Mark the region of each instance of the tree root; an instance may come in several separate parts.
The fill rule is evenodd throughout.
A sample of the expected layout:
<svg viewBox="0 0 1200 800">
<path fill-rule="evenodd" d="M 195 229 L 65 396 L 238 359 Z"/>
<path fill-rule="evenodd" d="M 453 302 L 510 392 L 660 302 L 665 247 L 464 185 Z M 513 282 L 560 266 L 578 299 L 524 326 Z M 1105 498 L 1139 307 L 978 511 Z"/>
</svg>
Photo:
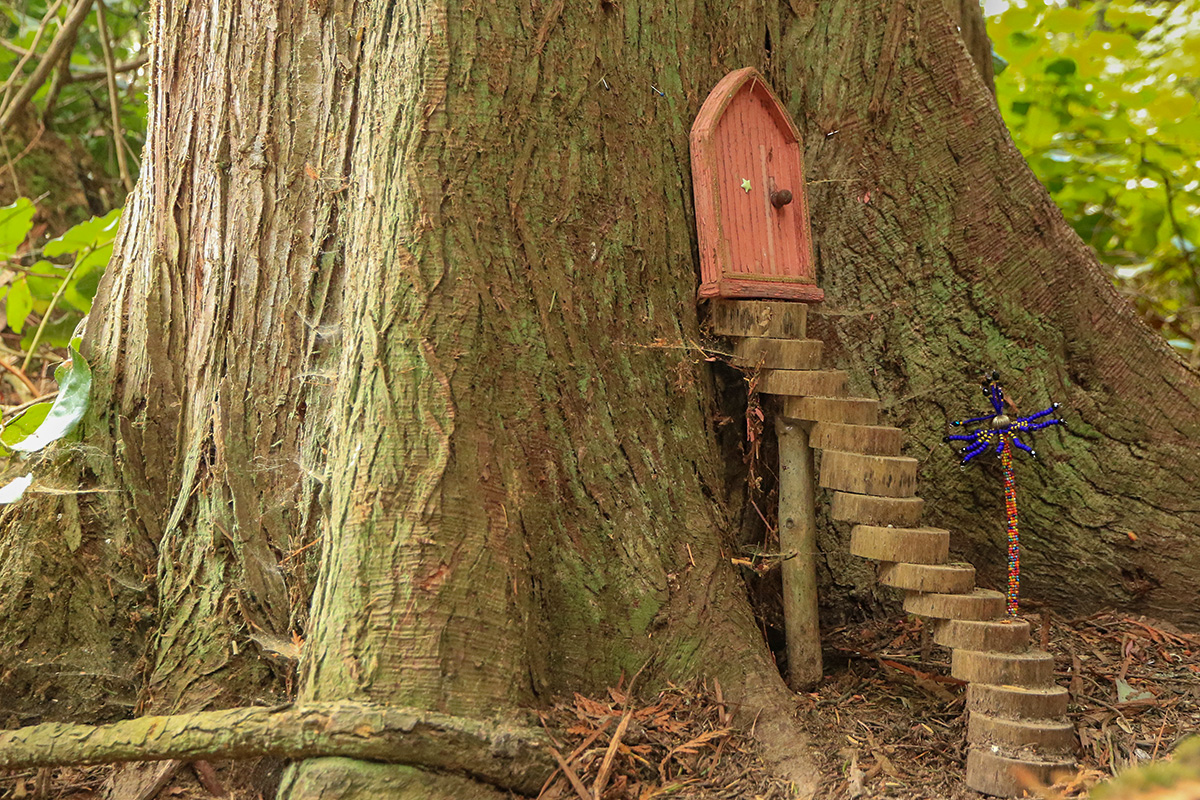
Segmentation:
<svg viewBox="0 0 1200 800">
<path fill-rule="evenodd" d="M 51 723 L 0 732 L 0 769 L 174 759 L 188 760 L 238 759 L 271 756 L 293 759 L 332 756 L 401 764 L 463 774 L 493 786 L 525 794 L 535 794 L 556 766 L 540 731 L 398 707 L 388 707 L 345 701 L 276 707 L 248 707 L 166 716 L 150 716 L 99 726 Z"/>
<path fill-rule="evenodd" d="M 820 782 L 820 771 L 814 760 L 809 737 L 799 723 L 797 695 L 790 690 L 769 658 L 762 639 L 748 646 L 732 604 L 723 604 L 731 616 L 714 622 L 701 657 L 702 662 L 718 666 L 714 671 L 720 679 L 725 701 L 732 712 L 732 722 L 748 730 L 759 746 L 759 755 L 772 773 L 792 783 L 793 798 L 813 798 Z"/>
</svg>

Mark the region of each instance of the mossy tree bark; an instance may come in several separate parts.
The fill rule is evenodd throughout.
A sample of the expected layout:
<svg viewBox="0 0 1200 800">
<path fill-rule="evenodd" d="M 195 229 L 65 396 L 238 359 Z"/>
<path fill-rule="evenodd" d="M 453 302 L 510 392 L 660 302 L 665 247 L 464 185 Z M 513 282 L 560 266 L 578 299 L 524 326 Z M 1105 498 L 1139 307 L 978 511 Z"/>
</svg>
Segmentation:
<svg viewBox="0 0 1200 800">
<path fill-rule="evenodd" d="M 804 35 L 777 81 L 793 90 L 794 108 L 809 124 L 808 148 L 815 236 L 826 302 L 810 319 L 810 330 L 827 343 L 827 358 L 857 377 L 857 390 L 882 398 L 890 420 L 908 432 L 907 454 L 922 460 L 919 491 L 927 501 L 926 520 L 954 532 L 953 549 L 979 566 L 981 582 L 1002 589 L 1005 576 L 1003 489 L 998 464 L 960 471 L 952 449 L 941 442 L 948 421 L 984 412 L 977 381 L 995 367 L 1023 414 L 1061 401 L 1072 432 L 1057 427 L 1038 435 L 1039 460 L 1017 463 L 1024 597 L 1070 615 L 1115 606 L 1195 627 L 1200 624 L 1195 585 L 1200 554 L 1200 509 L 1194 500 L 1200 467 L 1200 379 L 1118 296 L 1011 144 L 993 100 L 964 53 L 957 25 L 924 3 L 897 2 L 849 19 L 822 4 L 810 17 L 826 35 Z M 871 577 L 844 555 L 844 531 L 827 528 L 823 543 L 835 583 L 864 587 Z"/>
<path fill-rule="evenodd" d="M 1055 396 L 1080 409 L 1079 436 L 1046 443 L 1047 463 L 1023 475 L 1032 587 L 1066 609 L 1128 601 L 1194 623 L 1182 586 L 1198 522 L 1184 490 L 1200 461 L 1187 439 L 1196 433 L 1198 381 L 1125 309 L 1019 158 L 942 0 L 669 4 L 661 0 L 489 4 L 254 0 L 239 4 L 181 2 L 154 5 L 150 144 L 85 341 L 97 375 L 96 401 L 81 444 L 42 468 L 41 481 L 94 490 L 84 495 L 37 495 L 8 511 L 0 544 L 0 655 L 5 702 L 22 722 L 44 715 L 47 692 L 71 695 L 75 719 L 123 713 L 125 703 L 159 711 L 235 704 L 287 695 L 302 639 L 301 699 L 385 701 L 472 717 L 506 717 L 569 690 L 594 691 L 649 662 L 651 679 L 715 673 L 745 709 L 773 709 L 757 729 L 786 730 L 787 698 L 727 557 L 741 485 L 726 485 L 709 369 L 700 356 L 687 132 L 706 93 L 727 70 L 755 64 L 768 75 L 804 129 L 815 235 L 827 301 L 816 326 L 837 360 L 886 401 L 922 456 L 973 397 L 966 383 L 985 365 L 1025 375 L 1012 392 L 1031 406 Z M 921 474 L 934 520 L 953 523 L 969 550 L 994 567 L 1001 548 L 985 521 L 1000 490 L 953 471 L 953 458 L 939 451 Z M 323 759 L 301 763 L 284 782 L 286 798 L 345 796 L 393 784 L 398 795 L 459 791 L 410 770 Z M 837 531 L 826 529 L 830 586 L 858 580 Z M 102 693 L 63 676 L 84 666 L 125 677 Z"/>
</svg>

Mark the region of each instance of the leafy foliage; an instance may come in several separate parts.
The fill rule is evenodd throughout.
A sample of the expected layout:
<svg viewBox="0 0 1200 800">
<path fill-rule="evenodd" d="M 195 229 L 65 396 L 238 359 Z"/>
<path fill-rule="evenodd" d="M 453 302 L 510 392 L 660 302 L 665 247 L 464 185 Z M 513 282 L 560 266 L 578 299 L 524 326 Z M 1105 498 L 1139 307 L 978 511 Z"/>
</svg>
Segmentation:
<svg viewBox="0 0 1200 800">
<path fill-rule="evenodd" d="M 47 402 L 35 404 L 9 421 L 0 433 L 0 443 L 7 448 L 11 449 L 34 433 L 46 418 L 49 412 L 51 403 Z"/>
<path fill-rule="evenodd" d="M 1200 252 L 1200 63 L 1200 0 L 1137 3 L 1132 0 L 1081 0 L 1064 3 L 1017 2 L 989 21 L 989 31 L 1003 67 L 996 79 L 997 99 L 1016 143 L 1081 238 L 1095 249 L 1119 288 L 1134 301 L 1145 318 L 1196 364 L 1200 364 Z"/>
<path fill-rule="evenodd" d="M 92 377 L 90 367 L 73 344 L 70 348 L 71 359 L 56 369 L 55 375 L 59 388 L 54 403 L 40 403 L 33 405 L 6 427 L 0 435 L 0 440 L 9 448 L 21 453 L 34 453 L 71 433 L 85 414 L 90 396 Z M 15 423 L 18 429 L 17 433 L 10 436 L 10 431 Z M 28 422 L 21 423 L 26 417 L 30 418 Z"/>
<path fill-rule="evenodd" d="M 146 129 L 145 79 L 146 33 L 139 0 L 91 0 L 12 0 L 0 5 L 0 123 L 13 105 L 22 106 L 21 118 L 33 121 L 23 125 L 11 119 L 0 128 L 10 165 L 22 176 L 18 190 L 37 196 L 49 193 L 57 206 L 76 206 L 66 218 L 76 222 L 87 213 L 122 204 L 124 196 L 136 175 Z M 76 29 L 66 24 L 75 8 L 86 1 L 89 10 Z M 37 86 L 28 104 L 16 103 L 21 88 Z M 39 80 L 36 75 L 49 58 L 52 69 Z M 122 171 L 118 154 L 126 164 Z"/>
<path fill-rule="evenodd" d="M 91 305 L 100 277 L 111 255 L 121 211 L 117 209 L 77 225 L 43 245 L 40 254 L 28 246 L 36 209 L 28 199 L 22 198 L 0 210 L 0 255 L 6 263 L 0 294 L 5 303 L 5 321 L 11 334 L 20 335 L 23 362 L 20 369 L 8 364 L 7 372 L 22 376 L 28 382 L 27 370 L 41 347 L 66 348 L 68 359 L 54 371 L 58 388 L 53 401 L 28 402 L 0 427 L 0 451 L 28 454 L 38 451 L 70 434 L 87 410 L 92 380 L 91 368 L 79 352 L 80 341 L 76 333 Z M 23 477 L 2 489 L 18 499 L 29 483 L 20 486 Z"/>
<path fill-rule="evenodd" d="M 23 253 L 21 248 L 32 227 L 34 206 L 27 198 L 20 198 L 16 203 L 0 209 L 0 256 L 8 261 L 9 269 L 1 279 L 0 298 L 5 300 L 5 318 L 8 329 L 23 336 L 19 345 L 26 354 L 22 369 L 26 369 L 40 346 L 66 348 L 81 318 L 88 313 L 100 278 L 111 255 L 121 211 L 117 209 L 74 226 L 60 236 L 46 243 L 41 252 L 43 258 L 33 259 L 36 253 Z M 47 259 L 70 257 L 69 263 L 56 263 Z M 26 324 L 32 319 L 38 320 L 36 325 Z M 33 261 L 27 266 L 19 261 Z"/>
</svg>

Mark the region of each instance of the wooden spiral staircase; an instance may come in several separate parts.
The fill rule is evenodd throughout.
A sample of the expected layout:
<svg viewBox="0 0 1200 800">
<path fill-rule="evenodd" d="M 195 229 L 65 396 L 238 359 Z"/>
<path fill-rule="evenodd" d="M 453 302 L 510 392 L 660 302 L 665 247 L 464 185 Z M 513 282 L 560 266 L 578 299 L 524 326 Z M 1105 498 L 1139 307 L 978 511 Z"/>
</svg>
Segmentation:
<svg viewBox="0 0 1200 800">
<path fill-rule="evenodd" d="M 783 417 L 806 425 L 811 448 L 821 452 L 818 485 L 832 491 L 831 518 L 851 524 L 850 553 L 879 562 L 878 582 L 904 591 L 904 610 L 930 620 L 934 642 L 952 648 L 951 675 L 968 682 L 967 705 L 969 712 L 966 784 L 974 790 L 997 796 L 1020 796 L 1029 777 L 1051 784 L 1053 772 L 1073 766 L 1074 728 L 1064 719 L 1069 693 L 1054 683 L 1052 655 L 1030 647 L 1028 621 L 1008 617 L 1003 593 L 975 587 L 975 567 L 949 561 L 950 531 L 919 525 L 924 501 L 916 496 L 917 460 L 902 456 L 902 430 L 878 424 L 878 400 L 847 396 L 847 373 L 820 369 L 822 342 L 806 338 L 806 305 L 769 301 L 716 301 L 711 316 L 715 333 L 732 338 L 736 364 L 758 371 L 757 391 L 783 397 Z"/>
</svg>

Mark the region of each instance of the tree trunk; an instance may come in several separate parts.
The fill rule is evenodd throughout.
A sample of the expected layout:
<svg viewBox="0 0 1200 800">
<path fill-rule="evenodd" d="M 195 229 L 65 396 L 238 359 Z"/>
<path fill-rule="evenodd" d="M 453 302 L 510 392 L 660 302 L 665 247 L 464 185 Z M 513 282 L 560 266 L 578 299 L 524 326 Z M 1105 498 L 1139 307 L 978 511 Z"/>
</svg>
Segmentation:
<svg viewBox="0 0 1200 800">
<path fill-rule="evenodd" d="M 859 391 L 877 396 L 909 436 L 906 454 L 921 459 L 920 487 L 929 523 L 951 529 L 955 549 L 978 567 L 985 585 L 1004 587 L 1005 567 L 1002 478 L 997 464 L 961 471 L 951 446 L 940 443 L 948 421 L 984 413 L 978 378 L 996 368 L 1023 414 L 1061 401 L 1071 432 L 1056 428 L 1039 435 L 1039 460 L 1017 463 L 1024 596 L 1069 615 L 1114 606 L 1196 627 L 1200 622 L 1195 586 L 1200 555 L 1200 512 L 1194 500 L 1200 465 L 1200 379 L 1119 297 L 1011 144 L 993 101 L 966 56 L 955 25 L 928 3 L 897 3 L 846 22 L 855 36 L 804 36 L 778 83 L 800 88 L 797 116 L 810 121 L 807 152 L 814 234 L 826 301 L 809 319 L 812 334 L 826 341 L 826 361 L 849 370 Z M 862 576 L 845 556 L 845 532 L 827 528 L 822 542 L 835 583 L 861 583 Z M 852 92 L 829 76 L 846 76 L 879 58 L 869 91 Z M 830 25 L 824 3 L 814 25 Z"/>
<path fill-rule="evenodd" d="M 994 95 L 995 90 L 994 81 L 993 51 L 990 39 L 987 33 L 982 4 L 981 0 L 945 0 L 945 6 L 950 16 L 958 28 L 958 32 L 970 55 L 981 78 Z"/>
<path fill-rule="evenodd" d="M 1048 434 L 1044 463 L 1020 466 L 1028 582 L 1035 596 L 1067 612 L 1118 603 L 1195 624 L 1196 515 L 1188 485 L 1196 471 L 1197 380 L 1118 299 L 1012 147 L 990 95 L 941 0 L 673 4 L 657 0 L 489 4 L 250 0 L 242 4 L 162 3 L 154 5 L 150 132 L 141 174 L 84 343 L 98 382 L 83 441 L 38 477 L 90 493 L 35 496 L 7 512 L 0 544 L 0 655 L 1 705 L 20 720 L 226 706 L 289 695 L 297 654 L 301 701 L 375 700 L 475 718 L 511 717 L 569 691 L 595 691 L 648 665 L 647 681 L 715 673 L 768 741 L 781 767 L 812 787 L 785 694 L 731 564 L 732 527 L 746 487 L 726 481 L 712 380 L 700 342 L 687 134 L 700 102 L 724 72 L 747 64 L 763 68 L 804 130 L 819 271 L 828 296 L 813 327 L 862 390 L 877 392 L 911 436 L 932 518 L 954 527 L 960 547 L 997 579 L 1003 554 L 999 483 L 958 469 L 940 438 L 946 421 L 978 408 L 970 381 L 995 364 L 1024 408 L 1062 399 L 1076 435 Z M 313 759 L 289 772 L 281 797 L 466 796 L 459 780 L 343 759 Z M 862 578 L 838 530 L 824 524 L 827 608 Z M 81 686 L 64 675 L 98 665 L 115 678 L 108 687 Z M 70 710 L 46 713 L 49 693 L 72 697 Z"/>
</svg>

